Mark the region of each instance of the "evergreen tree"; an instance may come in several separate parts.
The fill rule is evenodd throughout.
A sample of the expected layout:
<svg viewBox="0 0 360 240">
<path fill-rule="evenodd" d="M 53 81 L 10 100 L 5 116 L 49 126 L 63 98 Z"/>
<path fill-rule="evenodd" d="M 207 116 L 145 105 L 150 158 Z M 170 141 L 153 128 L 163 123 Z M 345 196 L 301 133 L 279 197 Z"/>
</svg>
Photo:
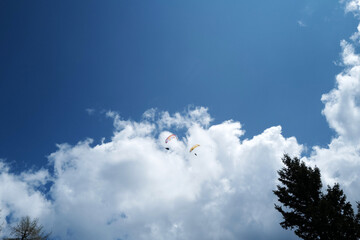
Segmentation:
<svg viewBox="0 0 360 240">
<path fill-rule="evenodd" d="M 277 190 L 273 191 L 278 198 L 278 201 L 284 205 L 282 206 L 275 204 L 275 209 L 279 211 L 282 215 L 284 220 L 280 224 L 283 228 L 294 230 L 295 234 L 301 238 L 307 240 L 313 240 L 317 239 L 326 240 L 337 240 L 341 239 L 352 240 L 357 240 L 360 236 L 360 217 L 359 210 L 356 216 L 350 203 L 346 201 L 346 196 L 340 188 L 339 184 L 336 184 L 332 187 L 328 186 L 326 194 L 321 193 L 322 185 L 320 171 L 316 166 L 314 169 L 308 167 L 296 157 L 292 159 L 288 155 L 284 155 L 282 160 L 285 165 L 282 169 L 278 171 L 279 176 L 278 180 L 283 184 L 277 186 Z"/>
</svg>

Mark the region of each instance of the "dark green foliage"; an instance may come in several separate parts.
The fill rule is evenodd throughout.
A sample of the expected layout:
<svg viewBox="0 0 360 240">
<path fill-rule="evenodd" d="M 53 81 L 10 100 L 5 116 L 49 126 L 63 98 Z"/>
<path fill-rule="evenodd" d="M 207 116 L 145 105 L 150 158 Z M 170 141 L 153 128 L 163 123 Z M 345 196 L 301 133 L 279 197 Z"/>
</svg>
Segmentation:
<svg viewBox="0 0 360 240">
<path fill-rule="evenodd" d="M 279 211 L 282 215 L 284 220 L 279 224 L 286 229 L 292 229 L 298 237 L 307 240 L 313 240 L 317 239 L 326 240 L 339 240 L 343 239 L 350 240 L 357 240 L 360 236 L 360 216 L 359 212 L 355 215 L 352 207 L 350 203 L 346 201 L 346 196 L 340 188 L 339 184 L 335 184 L 333 187 L 328 186 L 326 194 L 321 193 L 322 185 L 320 171 L 317 167 L 313 169 L 307 166 L 297 158 L 291 158 L 287 155 L 284 155 L 283 160 L 285 167 L 278 171 L 279 176 L 278 180 L 283 184 L 278 186 L 274 193 L 278 197 L 278 201 L 284 205 L 282 206 L 275 204 L 275 209 Z M 358 210 L 360 205 L 358 203 Z"/>
<path fill-rule="evenodd" d="M 37 219 L 31 220 L 30 217 L 26 216 L 26 217 L 21 218 L 20 222 L 15 226 L 11 228 L 11 234 L 14 238 L 7 238 L 7 240 L 48 240 L 50 234 L 43 231 L 43 226 L 38 224 L 38 220 Z"/>
</svg>

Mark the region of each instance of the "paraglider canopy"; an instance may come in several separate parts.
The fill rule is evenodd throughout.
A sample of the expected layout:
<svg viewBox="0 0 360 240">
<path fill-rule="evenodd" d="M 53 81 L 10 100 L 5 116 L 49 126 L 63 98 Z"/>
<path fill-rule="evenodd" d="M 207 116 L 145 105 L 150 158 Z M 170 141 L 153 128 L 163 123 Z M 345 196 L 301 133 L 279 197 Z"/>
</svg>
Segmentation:
<svg viewBox="0 0 360 240">
<path fill-rule="evenodd" d="M 192 148 L 191 146 L 190 152 L 191 152 L 196 148 L 200 146 L 199 144 L 195 144 Z"/>
<path fill-rule="evenodd" d="M 173 148 L 176 141 L 170 142 L 175 139 L 176 140 L 177 140 L 177 136 L 174 134 L 172 134 L 168 136 L 165 140 L 165 144 L 166 144 L 165 148 L 166 150 L 170 150 L 171 147 L 171 149 Z"/>
<path fill-rule="evenodd" d="M 167 143 L 173 139 L 176 139 L 177 138 L 175 134 L 172 134 L 166 138 L 165 143 Z"/>
<path fill-rule="evenodd" d="M 189 152 L 191 152 L 196 148 L 200 146 L 199 144 L 196 144 L 192 147 L 191 147 Z M 194 154 L 197 156 L 197 155 L 195 152 Z"/>
</svg>

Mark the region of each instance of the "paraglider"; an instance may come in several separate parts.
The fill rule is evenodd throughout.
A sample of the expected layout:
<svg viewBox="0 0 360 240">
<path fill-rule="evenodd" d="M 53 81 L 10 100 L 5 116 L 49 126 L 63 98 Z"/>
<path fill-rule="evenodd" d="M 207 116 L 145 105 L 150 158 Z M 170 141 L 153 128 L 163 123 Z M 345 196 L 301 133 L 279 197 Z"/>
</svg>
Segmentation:
<svg viewBox="0 0 360 240">
<path fill-rule="evenodd" d="M 196 148 L 200 146 L 199 144 L 195 144 L 192 148 L 191 146 L 190 152 L 191 152 Z M 195 152 L 194 154 L 197 156 L 197 155 Z"/>
<path fill-rule="evenodd" d="M 176 149 L 178 150 L 181 149 L 181 146 L 178 145 L 182 143 L 178 141 L 178 137 L 174 134 L 171 133 L 165 140 L 165 143 L 164 148 L 169 151 L 170 150 L 172 151 Z M 194 154 L 196 157 L 198 150 L 194 151 L 196 148 L 200 146 L 200 144 L 195 144 L 190 148 L 189 152 Z"/>
<path fill-rule="evenodd" d="M 168 136 L 165 141 L 166 144 L 173 139 L 177 139 L 177 138 L 175 134 L 172 134 Z M 170 150 L 170 148 L 169 147 L 165 147 L 166 150 Z"/>
</svg>

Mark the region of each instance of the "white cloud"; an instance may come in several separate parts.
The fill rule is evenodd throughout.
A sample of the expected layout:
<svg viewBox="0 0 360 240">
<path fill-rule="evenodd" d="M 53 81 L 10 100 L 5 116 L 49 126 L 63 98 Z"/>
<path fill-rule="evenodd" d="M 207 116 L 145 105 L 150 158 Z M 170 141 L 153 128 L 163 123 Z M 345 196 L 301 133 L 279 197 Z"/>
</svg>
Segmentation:
<svg viewBox="0 0 360 240">
<path fill-rule="evenodd" d="M 307 26 L 303 21 L 299 20 L 297 22 L 300 27 L 306 27 Z"/>
<path fill-rule="evenodd" d="M 348 12 L 352 12 L 356 15 L 358 15 L 360 10 L 360 0 L 343 0 L 340 2 L 345 2 L 346 6 L 345 4 L 345 11 Z"/>
<path fill-rule="evenodd" d="M 360 119 L 360 103 L 359 99 L 360 89 L 360 59 L 358 55 L 354 53 L 354 49 L 352 45 L 342 40 L 343 54 L 343 62 L 347 68 L 335 78 L 338 86 L 327 94 L 324 94 L 321 99 L 325 105 L 323 112 L 331 128 L 335 130 L 337 134 L 346 140 L 352 141 L 356 141 L 360 135 L 360 127 L 359 123 Z"/>
<path fill-rule="evenodd" d="M 355 42 L 358 41 L 359 41 L 360 37 L 360 23 L 357 28 L 357 32 L 354 33 L 350 38 L 351 40 Z"/>
<path fill-rule="evenodd" d="M 160 118 L 157 123 L 158 123 L 160 129 L 167 128 L 175 127 L 178 128 L 182 128 L 189 127 L 195 123 L 199 124 L 201 126 L 208 126 L 212 120 L 208 112 L 208 109 L 204 107 L 197 107 L 193 109 L 189 109 L 182 114 L 178 113 L 173 114 L 172 116 L 167 112 L 162 112 Z"/>
<path fill-rule="evenodd" d="M 344 40 L 341 42 L 342 52 L 342 63 L 344 70 L 336 76 L 336 87 L 328 93 L 323 95 L 321 99 L 325 105 L 323 112 L 331 128 L 335 130 L 336 136 L 326 148 L 315 146 L 311 155 L 307 160 L 311 165 L 316 165 L 320 168 L 324 182 L 331 185 L 336 182 L 340 183 L 349 199 L 354 203 L 360 199 L 359 189 L 360 175 L 360 94 L 360 56 L 355 51 L 355 45 Z M 346 11 L 351 11 L 358 15 L 359 11 L 360 1 L 346 1 Z M 359 26 L 357 32 L 350 38 L 354 41 L 358 41 Z"/>
<path fill-rule="evenodd" d="M 154 121 L 154 120 L 156 116 L 156 110 L 155 108 L 151 108 L 144 112 L 143 117 L 144 119 L 148 119 Z"/>
<path fill-rule="evenodd" d="M 52 205 L 50 201 L 48 201 L 42 192 L 38 190 L 38 186 L 46 183 L 49 176 L 47 170 L 41 170 L 37 172 L 29 172 L 23 173 L 19 176 L 9 172 L 9 168 L 2 162 L 0 162 L 0 207 L 1 211 L 0 216 L 0 224 L 3 224 L 4 230 L 0 233 L 4 235 L 9 234 L 9 224 L 17 220 L 24 215 L 28 215 L 34 217 L 42 217 L 41 222 L 45 222 L 51 214 L 52 209 Z"/>
<path fill-rule="evenodd" d="M 276 184 L 276 172 L 281 166 L 281 156 L 286 152 L 295 155 L 301 154 L 302 146 L 297 143 L 295 138 L 284 138 L 281 133 L 281 127 L 273 127 L 250 139 L 241 139 L 244 133 L 239 122 L 227 121 L 220 124 L 208 126 L 211 118 L 206 108 L 195 108 L 182 114 L 178 113 L 171 115 L 166 112 L 159 113 L 159 118 L 152 121 L 148 118 L 140 122 L 122 120 L 115 112 L 107 112 L 114 120 L 115 132 L 110 142 L 92 146 L 92 140 L 81 141 L 76 145 L 60 144 L 57 151 L 48 156 L 54 167 L 54 176 L 50 176 L 46 170 L 24 173 L 19 176 L 11 174 L 5 169 L 0 176 L 1 186 L 14 186 L 13 196 L 0 187 L 0 200 L 10 204 L 2 204 L 4 217 L 12 212 L 18 216 L 27 215 L 43 218 L 46 229 L 52 230 L 54 236 L 64 239 L 209 239 L 263 239 L 273 235 L 277 239 L 289 239 L 291 232 L 284 232 L 279 225 L 280 217 L 273 208 L 275 199 L 272 191 Z M 175 141 L 168 152 L 164 147 L 164 140 L 171 133 L 163 130 L 164 126 L 170 126 L 175 129 L 186 128 L 186 136 Z M 48 200 L 35 188 L 49 180 L 53 181 Z M 193 143 L 199 143 L 197 156 L 188 152 Z M 29 208 L 29 202 L 34 204 L 35 208 Z"/>
<path fill-rule="evenodd" d="M 114 112 L 109 114 L 114 118 L 115 126 L 122 126 L 115 131 L 111 142 L 101 144 L 91 147 L 91 141 L 82 142 L 74 146 L 60 145 L 59 150 L 49 156 L 55 167 L 55 181 L 50 193 L 54 201 L 54 232 L 64 239 L 111 239 L 120 238 L 135 239 L 237 239 L 250 233 L 248 228 L 254 228 L 251 233 L 261 238 L 282 231 L 278 223 L 278 218 L 273 209 L 274 198 L 271 190 L 275 188 L 276 178 L 276 171 L 281 165 L 281 157 L 283 153 L 300 154 L 302 148 L 294 138 L 283 138 L 280 127 L 270 128 L 252 139 L 246 139 L 241 142 L 239 138 L 243 133 L 240 123 L 229 121 L 207 128 L 198 124 L 206 125 L 211 117 L 203 108 L 197 108 L 184 114 L 173 114 L 163 113 L 157 123 L 147 121 L 143 122 L 122 121 Z M 185 141 L 179 140 L 180 147 L 166 151 L 161 144 L 169 132 L 160 133 L 156 138 L 154 134 L 155 129 L 162 128 L 164 122 L 174 127 L 184 127 L 184 123 L 178 119 L 184 119 L 188 128 Z M 189 153 L 188 149 L 194 142 L 202 143 L 197 156 Z"/>
</svg>

